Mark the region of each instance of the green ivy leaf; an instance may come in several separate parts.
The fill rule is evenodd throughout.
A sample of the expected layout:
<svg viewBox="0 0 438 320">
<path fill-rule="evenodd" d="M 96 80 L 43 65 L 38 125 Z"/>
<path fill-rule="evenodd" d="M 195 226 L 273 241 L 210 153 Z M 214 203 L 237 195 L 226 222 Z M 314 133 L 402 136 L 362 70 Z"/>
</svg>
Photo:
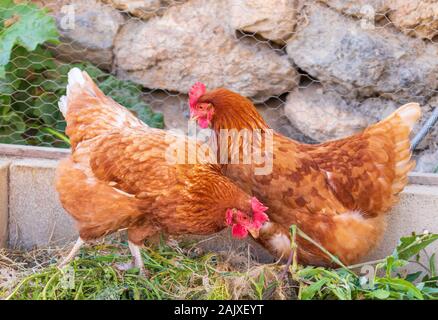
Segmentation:
<svg viewBox="0 0 438 320">
<path fill-rule="evenodd" d="M 0 95 L 10 95 L 14 93 L 14 88 L 12 84 L 12 80 L 10 76 L 5 76 L 5 78 L 0 78 Z"/>
<path fill-rule="evenodd" d="M 65 147 L 67 142 L 58 135 L 64 132 L 66 124 L 58 108 L 58 99 L 65 94 L 67 82 L 67 72 L 74 67 L 78 67 L 88 73 L 102 90 L 109 96 L 135 113 L 142 121 L 153 127 L 164 128 L 163 114 L 154 112 L 141 98 L 142 86 L 129 81 L 122 81 L 87 62 L 71 64 L 64 64 L 56 61 L 48 50 L 42 46 L 45 42 L 58 43 L 59 34 L 54 19 L 47 14 L 47 10 L 39 8 L 33 4 L 9 0 L 0 0 L 0 101 L 2 108 L 0 112 L 0 141 L 7 143 L 23 143 L 35 145 L 48 145 Z"/>
<path fill-rule="evenodd" d="M 26 131 L 26 125 L 21 115 L 10 108 L 10 98 L 6 96 L 0 96 L 0 143 L 15 143 L 23 140 L 22 134 Z"/>
<path fill-rule="evenodd" d="M 36 5 L 27 3 L 20 4 L 16 4 L 11 0 L 0 0 L 0 78 L 5 78 L 5 67 L 10 60 L 11 53 L 15 45 L 19 45 L 29 51 L 34 51 L 37 46 L 46 42 L 59 43 L 59 35 L 55 21 L 51 16 L 47 15 L 47 10 L 43 9 L 39 9 Z"/>
</svg>

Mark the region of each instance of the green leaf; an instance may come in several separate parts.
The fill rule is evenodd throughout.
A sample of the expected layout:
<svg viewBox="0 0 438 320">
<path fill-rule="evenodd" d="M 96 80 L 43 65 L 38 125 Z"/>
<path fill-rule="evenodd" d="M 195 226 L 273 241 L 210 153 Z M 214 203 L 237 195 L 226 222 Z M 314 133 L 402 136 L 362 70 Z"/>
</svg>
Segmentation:
<svg viewBox="0 0 438 320">
<path fill-rule="evenodd" d="M 436 264 L 435 260 L 436 254 L 434 253 L 430 256 L 429 261 L 429 268 L 431 273 L 431 277 L 435 277 L 436 275 Z"/>
<path fill-rule="evenodd" d="M 422 271 L 417 271 L 419 272 L 412 273 L 407 275 L 405 279 L 406 281 L 413 282 L 419 278 L 422 274 Z"/>
<path fill-rule="evenodd" d="M 391 272 L 393 269 L 393 265 L 395 260 L 394 256 L 388 256 L 386 259 L 386 265 L 385 267 L 386 271 L 386 275 L 387 277 L 391 277 Z"/>
<path fill-rule="evenodd" d="M 430 287 L 425 287 L 422 289 L 423 293 L 425 293 L 431 295 L 438 295 L 438 288 Z"/>
<path fill-rule="evenodd" d="M 334 287 L 333 292 L 339 300 L 351 300 L 351 295 L 350 297 L 349 292 L 345 292 L 345 291 L 339 288 L 335 288 Z"/>
<path fill-rule="evenodd" d="M 15 45 L 21 46 L 30 51 L 35 50 L 38 45 L 48 42 L 57 43 L 59 38 L 59 34 L 56 25 L 55 21 L 52 16 L 47 15 L 46 9 L 39 9 L 36 5 L 27 3 L 20 4 L 16 4 L 11 0 L 0 0 L 0 21 L 2 24 L 0 27 L 0 78 L 5 78 L 5 67 L 8 63 L 10 59 L 12 51 Z"/>
<path fill-rule="evenodd" d="M 391 293 L 389 291 L 382 289 L 378 289 L 374 291 L 373 291 L 368 294 L 369 297 L 372 298 L 383 300 L 389 298 Z"/>
<path fill-rule="evenodd" d="M 129 81 L 122 81 L 87 62 L 73 64 L 56 62 L 49 51 L 42 45 L 47 42 L 58 43 L 59 34 L 54 19 L 47 14 L 47 10 L 39 8 L 34 4 L 8 0 L 0 0 L 0 101 L 5 107 L 1 108 L 0 129 L 0 136 L 1 142 L 12 143 L 24 143 L 34 145 L 67 146 L 68 139 L 63 135 L 66 124 L 58 108 L 58 99 L 65 94 L 67 82 L 67 73 L 71 68 L 76 67 L 86 71 L 106 94 L 129 109 L 147 124 L 153 127 L 164 128 L 163 114 L 154 112 L 142 99 L 142 86 Z"/>
<path fill-rule="evenodd" d="M 22 135 L 25 131 L 26 125 L 21 115 L 13 110 L 9 104 L 10 100 L 9 97 L 0 96 L 0 101 L 2 102 L 0 106 L 0 143 L 15 143 L 23 141 Z"/>
<path fill-rule="evenodd" d="M 403 279 L 393 278 L 376 278 L 376 283 L 382 284 L 386 284 L 387 285 L 394 290 L 407 294 L 407 295 L 420 300 L 424 299 L 424 298 L 420 290 L 411 283 Z"/>
<path fill-rule="evenodd" d="M 14 88 L 12 84 L 12 79 L 10 75 L 6 76 L 2 79 L 1 77 L 0 80 L 0 95 L 9 95 L 13 94 L 14 90 Z"/>
<path fill-rule="evenodd" d="M 423 249 L 438 239 L 438 234 L 429 234 L 417 235 L 413 234 L 413 235 L 406 237 L 401 238 L 398 245 L 394 251 L 393 256 L 399 259 L 406 260 L 416 255 Z"/>
<path fill-rule="evenodd" d="M 26 72 L 37 72 L 49 69 L 55 69 L 56 65 L 50 51 L 38 45 L 35 50 L 31 52 L 20 46 L 16 46 L 13 51 L 11 56 L 10 63 L 13 66 L 11 71 L 13 72 L 19 70 L 20 72 L 20 76 L 26 75 Z"/>
<path fill-rule="evenodd" d="M 317 292 L 321 290 L 321 289 L 329 280 L 328 278 L 324 278 L 320 280 L 311 284 L 311 285 L 304 287 L 301 291 L 301 295 L 300 295 L 302 300 L 309 300 L 313 298 Z"/>
</svg>

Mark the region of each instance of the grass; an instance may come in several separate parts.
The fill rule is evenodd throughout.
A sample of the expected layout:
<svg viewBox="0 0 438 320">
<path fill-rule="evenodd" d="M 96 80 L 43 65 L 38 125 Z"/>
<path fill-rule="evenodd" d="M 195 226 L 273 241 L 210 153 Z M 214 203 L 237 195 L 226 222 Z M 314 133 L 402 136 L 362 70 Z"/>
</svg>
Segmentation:
<svg viewBox="0 0 438 320">
<path fill-rule="evenodd" d="M 128 261 L 131 257 L 126 243 L 114 242 L 84 248 L 76 259 L 68 266 L 60 270 L 54 265 L 55 257 L 59 258 L 67 252 L 64 248 L 31 251 L 26 253 L 14 251 L 0 253 L 0 268 L 9 272 L 9 281 L 3 280 L 4 286 L 0 285 L 0 299 L 42 299 L 132 299 L 136 300 L 145 299 L 256 299 L 261 298 L 262 293 L 268 282 L 276 282 L 282 267 L 278 265 L 260 265 L 250 260 L 251 267 L 247 268 L 248 258 L 242 255 L 205 253 L 190 245 L 160 243 L 159 245 L 144 248 L 142 252 L 145 266 L 152 273 L 148 279 L 138 275 L 138 270 L 134 269 L 124 272 L 118 270 L 114 264 Z M 276 299 L 284 297 L 283 288 L 279 286 L 273 294 Z"/>
<path fill-rule="evenodd" d="M 427 246 L 438 239 L 438 235 L 426 233 L 420 235 L 413 234 L 402 238 L 394 253 L 386 258 L 354 266 L 342 266 L 334 269 L 299 265 L 295 254 L 286 279 L 281 279 L 283 265 L 278 263 L 268 264 L 261 264 L 256 261 L 246 252 L 237 252 L 217 253 L 205 252 L 193 243 L 170 241 L 144 247 L 142 252 L 145 266 L 151 273 L 150 278 L 144 278 L 138 275 L 138 270 L 134 269 L 124 272 L 117 269 L 114 264 L 126 262 L 131 258 L 126 242 L 115 240 L 83 248 L 77 258 L 62 270 L 56 268 L 56 261 L 68 252 L 67 248 L 51 248 L 35 250 L 26 252 L 9 250 L 0 251 L 0 299 L 14 299 L 18 300 L 107 299 L 113 300 L 124 299 L 134 300 L 151 299 L 337 299 L 345 300 L 360 299 L 438 299 L 438 279 L 435 266 L 435 255 L 429 255 L 425 250 Z M 292 238 L 299 236 L 312 242 L 302 231 L 293 226 L 291 230 Z M 415 265 L 423 270 L 420 272 L 407 273 L 403 271 L 407 265 Z M 338 260 L 327 252 L 334 262 Z M 360 269 L 367 274 L 360 274 Z M 297 245 L 292 243 L 293 249 Z"/>
</svg>

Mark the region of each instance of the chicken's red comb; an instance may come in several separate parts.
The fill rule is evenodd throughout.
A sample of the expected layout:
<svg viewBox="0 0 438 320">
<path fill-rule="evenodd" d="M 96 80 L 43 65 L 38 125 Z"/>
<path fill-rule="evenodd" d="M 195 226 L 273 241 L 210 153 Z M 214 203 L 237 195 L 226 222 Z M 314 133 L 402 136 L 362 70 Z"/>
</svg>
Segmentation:
<svg viewBox="0 0 438 320">
<path fill-rule="evenodd" d="M 254 196 L 251 200 L 251 205 L 253 212 L 253 223 L 255 227 L 260 227 L 267 221 L 269 221 L 269 216 L 264 212 L 269 209 L 265 206 L 255 197 Z"/>
<path fill-rule="evenodd" d="M 191 88 L 189 91 L 189 104 L 191 109 L 193 109 L 195 106 L 198 100 L 206 91 L 206 87 L 203 83 L 199 82 L 196 82 Z"/>
</svg>

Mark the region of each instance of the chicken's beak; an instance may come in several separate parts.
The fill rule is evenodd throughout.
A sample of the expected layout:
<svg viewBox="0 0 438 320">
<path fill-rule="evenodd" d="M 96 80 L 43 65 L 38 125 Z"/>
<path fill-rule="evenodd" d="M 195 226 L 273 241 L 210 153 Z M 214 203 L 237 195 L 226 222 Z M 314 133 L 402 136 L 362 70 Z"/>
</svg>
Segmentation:
<svg viewBox="0 0 438 320">
<path fill-rule="evenodd" d="M 253 228 L 249 228 L 248 231 L 251 235 L 253 238 L 257 239 L 259 236 L 259 229 Z"/>
<path fill-rule="evenodd" d="M 199 115 L 194 115 L 189 117 L 191 118 L 188 120 L 193 121 L 197 121 L 199 119 Z"/>
</svg>

